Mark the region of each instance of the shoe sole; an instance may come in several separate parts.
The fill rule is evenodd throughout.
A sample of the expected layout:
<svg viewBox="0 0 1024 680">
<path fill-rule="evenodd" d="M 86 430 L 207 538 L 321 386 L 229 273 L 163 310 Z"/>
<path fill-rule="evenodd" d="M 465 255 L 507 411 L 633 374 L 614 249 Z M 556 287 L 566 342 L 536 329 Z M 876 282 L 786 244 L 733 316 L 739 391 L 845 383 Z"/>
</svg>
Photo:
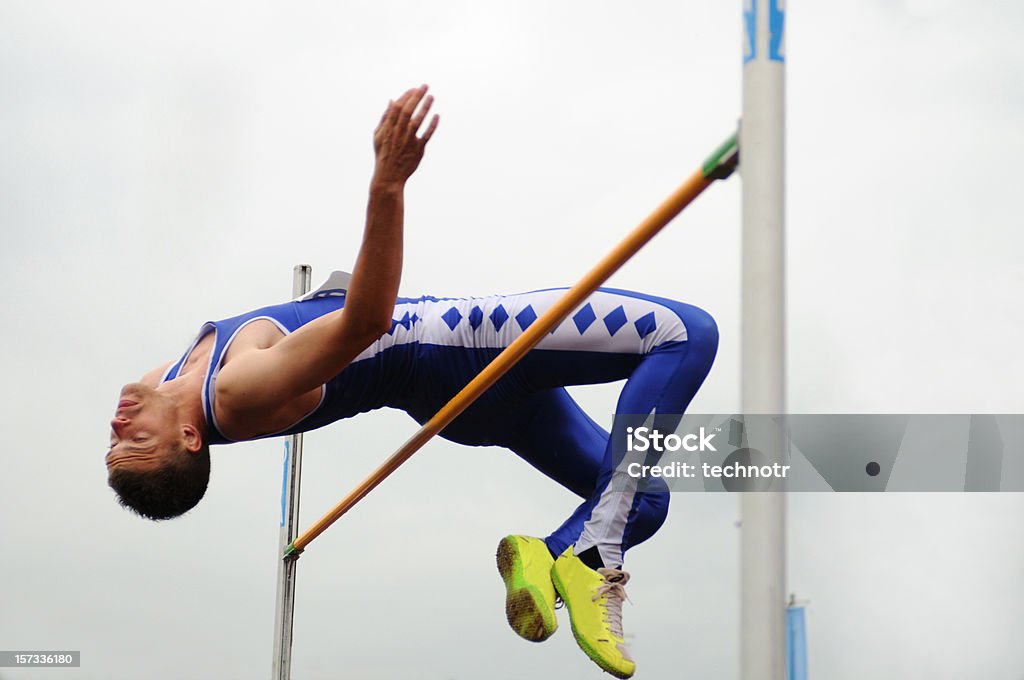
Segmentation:
<svg viewBox="0 0 1024 680">
<path fill-rule="evenodd" d="M 515 540 L 507 536 L 499 542 L 496 558 L 498 570 L 506 586 L 506 617 L 511 628 L 521 637 L 532 642 L 541 642 L 547 639 L 555 632 L 557 625 L 554 614 L 546 604 L 543 596 L 536 587 L 526 582 L 522 567 L 522 558 Z"/>
<path fill-rule="evenodd" d="M 636 671 L 626 672 L 612 666 L 595 650 L 589 644 L 577 631 L 569 599 L 566 597 L 567 589 L 560 580 L 557 571 L 553 569 L 551 573 L 553 583 L 558 594 L 561 598 L 569 612 L 570 626 L 577 644 L 588 657 L 605 672 L 623 680 L 631 678 Z"/>
</svg>

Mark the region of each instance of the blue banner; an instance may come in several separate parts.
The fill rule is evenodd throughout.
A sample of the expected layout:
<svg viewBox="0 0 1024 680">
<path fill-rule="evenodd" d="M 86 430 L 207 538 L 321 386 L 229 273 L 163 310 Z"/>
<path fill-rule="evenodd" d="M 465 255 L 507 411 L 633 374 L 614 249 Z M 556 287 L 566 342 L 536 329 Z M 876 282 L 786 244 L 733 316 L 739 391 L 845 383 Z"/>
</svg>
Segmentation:
<svg viewBox="0 0 1024 680">
<path fill-rule="evenodd" d="M 788 680 L 807 680 L 808 676 L 807 669 L 806 642 L 804 607 L 790 606 L 787 610 L 787 627 L 786 634 L 787 654 Z"/>
</svg>

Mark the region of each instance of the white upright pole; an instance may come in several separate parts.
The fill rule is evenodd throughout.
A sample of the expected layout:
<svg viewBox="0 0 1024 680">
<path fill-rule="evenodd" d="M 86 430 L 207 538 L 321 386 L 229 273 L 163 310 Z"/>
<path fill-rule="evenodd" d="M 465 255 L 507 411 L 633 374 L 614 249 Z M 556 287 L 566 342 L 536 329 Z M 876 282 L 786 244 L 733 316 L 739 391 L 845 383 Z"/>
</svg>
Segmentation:
<svg viewBox="0 0 1024 680">
<path fill-rule="evenodd" d="M 288 436 L 285 442 L 285 449 L 279 546 L 277 554 L 280 561 L 278 571 L 272 680 L 289 680 L 290 676 L 295 587 L 296 559 L 280 558 L 297 535 L 302 453 L 302 433 Z M 307 265 L 295 265 L 293 272 L 292 296 L 297 297 L 309 291 L 311 283 L 311 267 Z"/>
<path fill-rule="evenodd" d="M 785 0 L 744 0 L 744 30 L 743 105 L 740 138 L 740 170 L 742 178 L 742 409 L 745 414 L 785 414 L 784 273 L 784 140 Z M 748 492 L 741 494 L 742 537 L 741 544 L 741 680 L 785 680 L 785 498 L 782 492 Z M 759 440 L 757 447 L 776 460 L 782 455 L 782 436 Z"/>
</svg>

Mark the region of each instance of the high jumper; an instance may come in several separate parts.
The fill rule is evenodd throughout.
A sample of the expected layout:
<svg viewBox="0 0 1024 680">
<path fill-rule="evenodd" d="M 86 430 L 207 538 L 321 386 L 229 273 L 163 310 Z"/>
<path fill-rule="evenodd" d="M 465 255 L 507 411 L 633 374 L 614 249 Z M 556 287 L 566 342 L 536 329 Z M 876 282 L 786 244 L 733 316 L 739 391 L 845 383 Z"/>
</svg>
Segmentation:
<svg viewBox="0 0 1024 680">
<path fill-rule="evenodd" d="M 421 85 L 389 103 L 373 136 L 376 158 L 362 243 L 350 280 L 344 287 L 205 324 L 185 353 L 122 388 L 111 430 L 106 462 L 109 482 L 124 506 L 153 521 L 177 517 L 194 507 L 205 494 L 210 472 L 210 446 L 308 431 L 380 407 L 398 408 L 423 424 L 560 298 L 564 289 L 467 298 L 397 297 L 403 261 L 404 186 L 419 165 L 440 118 L 429 115 L 433 99 Z M 499 542 L 496 561 L 506 588 L 506 617 L 517 634 L 530 641 L 543 641 L 556 631 L 556 599 L 564 600 L 578 645 L 598 666 L 617 677 L 630 678 L 636 669 L 622 630 L 622 603 L 629 574 L 622 569 L 625 551 L 651 537 L 667 517 L 668 489 L 647 484 L 642 489 L 613 483 L 624 452 L 616 443 L 627 428 L 646 424 L 671 433 L 711 369 L 719 337 L 713 317 L 697 307 L 665 298 L 601 287 L 443 430 L 440 436 L 463 445 L 505 447 L 580 497 L 583 503 L 545 539 L 510 534 Z M 588 416 L 567 393 L 566 386 L 609 382 L 626 379 L 618 400 L 611 435 Z"/>
</svg>

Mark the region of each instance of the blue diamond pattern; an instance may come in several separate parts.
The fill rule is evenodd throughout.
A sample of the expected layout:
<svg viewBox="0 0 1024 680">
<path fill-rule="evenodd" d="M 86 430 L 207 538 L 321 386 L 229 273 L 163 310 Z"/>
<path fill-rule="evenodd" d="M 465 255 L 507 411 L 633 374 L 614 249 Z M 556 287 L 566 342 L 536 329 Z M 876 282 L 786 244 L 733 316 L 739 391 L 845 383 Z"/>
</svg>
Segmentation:
<svg viewBox="0 0 1024 680">
<path fill-rule="evenodd" d="M 524 331 L 537 319 L 537 315 L 532 308 L 532 305 L 527 305 L 515 318 L 522 331 Z"/>
<path fill-rule="evenodd" d="M 388 331 L 388 335 L 393 335 L 398 326 L 401 326 L 408 331 L 417 319 L 416 315 L 414 313 L 411 317 L 407 310 L 401 319 L 392 319 L 391 327 Z"/>
<path fill-rule="evenodd" d="M 648 335 L 656 330 L 657 326 L 654 312 L 651 312 L 634 321 L 634 325 L 641 339 L 645 338 Z"/>
<path fill-rule="evenodd" d="M 453 331 L 463 317 L 457 308 L 453 306 L 446 312 L 441 317 L 452 331 Z"/>
<path fill-rule="evenodd" d="M 605 325 L 611 336 L 614 336 L 615 334 L 627 321 L 623 306 L 620 306 L 613 310 L 607 315 L 603 319 Z"/>
<path fill-rule="evenodd" d="M 420 319 L 416 313 L 414 312 L 411 317 L 410 320 L 410 325 L 415 325 L 418 320 L 420 320 Z"/>
<path fill-rule="evenodd" d="M 489 317 L 496 331 L 500 331 L 501 328 L 508 319 L 508 314 L 502 305 L 499 304 L 494 310 Z"/>
<path fill-rule="evenodd" d="M 590 303 L 587 303 L 584 307 L 579 310 L 572 318 L 581 336 L 597 318 L 595 313 Z"/>
<path fill-rule="evenodd" d="M 475 331 L 479 327 L 483 320 L 483 314 L 481 308 L 478 306 L 474 306 L 468 317 L 471 328 Z"/>
</svg>

